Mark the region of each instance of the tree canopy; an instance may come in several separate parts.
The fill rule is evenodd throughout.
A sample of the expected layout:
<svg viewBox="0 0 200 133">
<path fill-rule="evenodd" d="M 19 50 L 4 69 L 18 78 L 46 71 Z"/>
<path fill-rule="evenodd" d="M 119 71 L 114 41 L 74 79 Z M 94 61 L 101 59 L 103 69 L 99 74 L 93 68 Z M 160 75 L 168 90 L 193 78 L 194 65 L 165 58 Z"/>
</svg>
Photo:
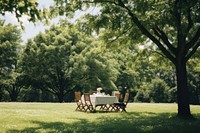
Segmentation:
<svg viewBox="0 0 200 133">
<path fill-rule="evenodd" d="M 86 8 L 92 6 L 101 6 L 101 14 L 97 16 L 93 17 L 87 17 L 93 22 L 97 22 L 94 24 L 94 28 L 98 28 L 113 29 L 118 35 L 114 34 L 108 35 L 108 40 L 117 38 L 120 33 L 127 36 L 130 36 L 134 39 L 140 32 L 135 32 L 136 30 L 140 31 L 141 38 L 147 39 L 152 41 L 162 53 L 168 59 L 175 65 L 177 81 L 178 107 L 178 115 L 184 117 L 191 116 L 189 104 L 189 90 L 187 86 L 187 75 L 186 64 L 187 62 L 197 50 L 200 45 L 200 29 L 199 25 L 200 21 L 199 13 L 200 1 L 198 0 L 193 1 L 185 0 L 168 0 L 164 1 L 146 0 L 139 1 L 137 0 L 101 0 L 103 1 L 95 0 L 90 0 L 82 1 L 78 0 L 68 1 L 56 0 L 56 1 L 60 7 L 66 7 L 64 12 L 68 12 Z"/>
<path fill-rule="evenodd" d="M 95 39 L 88 35 L 84 34 L 76 29 L 74 25 L 62 23 L 59 27 L 57 26 L 53 26 L 43 34 L 41 33 L 35 37 L 33 41 L 30 40 L 25 48 L 23 57 L 21 62 L 22 68 L 23 73 L 29 77 L 31 85 L 36 88 L 46 91 L 48 91 L 58 97 L 58 99 L 60 102 L 64 101 L 64 96 L 73 90 L 80 90 L 80 89 L 89 91 L 89 87 L 94 89 L 100 86 L 111 87 L 115 86 L 113 82 L 117 79 L 117 64 L 115 60 L 111 58 L 112 54 L 109 55 L 108 52 L 100 53 L 101 49 L 96 43 Z"/>
<path fill-rule="evenodd" d="M 17 27 L 10 24 L 6 25 L 4 25 L 4 21 L 2 20 L 0 20 L 0 55 L 0 63 L 1 61 L 0 68 L 0 83 L 6 83 L 7 81 L 7 77 L 9 77 L 11 73 L 13 68 L 15 67 L 14 64 L 16 64 L 18 58 L 17 58 L 19 50 L 20 50 L 20 45 L 19 45 L 21 41 L 21 37 L 20 36 L 21 32 L 20 31 Z"/>
</svg>

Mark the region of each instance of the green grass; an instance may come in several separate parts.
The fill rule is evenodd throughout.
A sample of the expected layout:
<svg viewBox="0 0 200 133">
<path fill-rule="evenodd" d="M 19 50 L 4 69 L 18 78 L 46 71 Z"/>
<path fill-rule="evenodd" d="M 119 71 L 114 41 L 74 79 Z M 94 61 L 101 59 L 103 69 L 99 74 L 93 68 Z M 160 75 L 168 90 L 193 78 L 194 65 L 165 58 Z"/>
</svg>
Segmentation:
<svg viewBox="0 0 200 133">
<path fill-rule="evenodd" d="M 177 111 L 177 104 L 164 104 L 142 103 L 129 103 L 127 109 L 128 113 L 114 112 L 105 112 L 87 113 L 83 112 L 75 111 L 76 105 L 75 103 L 0 103 L 0 133 L 15 133 L 19 132 L 26 133 L 64 133 L 62 132 L 71 133 L 200 133 L 200 106 L 191 106 L 191 111 L 196 119 L 194 120 L 184 120 L 176 117 Z"/>
</svg>

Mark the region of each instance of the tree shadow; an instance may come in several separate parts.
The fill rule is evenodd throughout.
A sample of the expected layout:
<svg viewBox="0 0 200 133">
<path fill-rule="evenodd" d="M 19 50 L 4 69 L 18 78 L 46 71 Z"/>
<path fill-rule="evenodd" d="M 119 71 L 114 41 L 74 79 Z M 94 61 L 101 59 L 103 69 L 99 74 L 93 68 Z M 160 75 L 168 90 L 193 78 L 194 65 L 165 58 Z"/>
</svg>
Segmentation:
<svg viewBox="0 0 200 133">
<path fill-rule="evenodd" d="M 33 124 L 38 125 L 35 127 L 28 127 L 22 130 L 10 130 L 6 132 L 9 133 L 38 133 L 42 132 L 55 133 L 190 133 L 195 133 L 199 132 L 200 126 L 200 121 L 199 119 L 193 120 L 184 120 L 177 117 L 175 113 L 162 113 L 140 112 L 130 112 L 128 113 L 118 113 L 117 117 L 110 116 L 100 117 L 94 122 L 87 119 L 74 118 L 75 122 L 71 123 L 59 122 L 52 122 L 36 121 L 32 121 Z M 87 112 L 86 114 L 83 115 L 87 115 Z M 199 118 L 199 113 L 198 116 Z"/>
</svg>

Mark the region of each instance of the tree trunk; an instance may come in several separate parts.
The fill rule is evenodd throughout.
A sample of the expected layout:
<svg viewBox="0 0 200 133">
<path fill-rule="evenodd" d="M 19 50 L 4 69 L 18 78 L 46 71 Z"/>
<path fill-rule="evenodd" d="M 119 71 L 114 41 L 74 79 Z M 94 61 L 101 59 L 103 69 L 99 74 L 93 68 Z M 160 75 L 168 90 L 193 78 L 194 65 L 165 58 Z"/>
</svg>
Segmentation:
<svg viewBox="0 0 200 133">
<path fill-rule="evenodd" d="M 60 103 L 64 102 L 64 94 L 60 92 L 60 93 L 57 94 L 58 99 Z"/>
<path fill-rule="evenodd" d="M 191 117 L 190 107 L 189 102 L 190 101 L 189 98 L 189 92 L 187 84 L 187 77 L 186 62 L 182 61 L 178 61 L 176 65 L 176 69 L 177 83 L 177 93 L 178 109 L 178 116 L 186 118 L 187 117 Z"/>
<path fill-rule="evenodd" d="M 10 94 L 10 97 L 12 102 L 16 102 L 17 100 L 18 95 L 18 91 L 16 90 L 12 90 Z"/>
<path fill-rule="evenodd" d="M 3 95 L 3 89 L 2 91 L 3 88 L 0 84 L 0 103 L 2 101 Z"/>
</svg>

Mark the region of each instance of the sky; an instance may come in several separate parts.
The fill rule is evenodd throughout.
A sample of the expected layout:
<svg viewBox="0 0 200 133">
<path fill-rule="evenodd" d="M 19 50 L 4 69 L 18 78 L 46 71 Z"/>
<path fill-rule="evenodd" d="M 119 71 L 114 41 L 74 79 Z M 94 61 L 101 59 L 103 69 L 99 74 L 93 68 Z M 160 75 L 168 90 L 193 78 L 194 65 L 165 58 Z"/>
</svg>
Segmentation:
<svg viewBox="0 0 200 133">
<path fill-rule="evenodd" d="M 28 21 L 28 16 L 25 15 L 24 14 L 20 20 L 23 22 L 23 26 L 26 28 L 23 30 L 22 31 L 22 44 L 25 44 L 29 38 L 33 38 L 35 36 L 40 32 L 43 32 L 51 26 L 44 25 L 43 23 L 39 22 L 33 23 Z M 17 25 L 20 26 L 20 24 L 16 18 L 15 15 L 8 12 L 5 15 L 5 16 L 0 15 L 1 20 L 2 19 L 5 19 L 5 24 L 12 23 L 13 25 Z M 75 17 L 70 21 L 74 21 L 85 13 L 97 14 L 95 13 L 97 13 L 99 9 L 95 9 L 94 7 L 89 9 L 85 12 L 81 11 L 76 11 L 75 13 Z M 52 5 L 54 4 L 53 0 L 38 0 L 39 4 L 39 8 L 47 8 Z M 60 16 L 50 21 L 51 25 L 54 24 L 58 23 L 59 19 L 65 18 Z"/>
<path fill-rule="evenodd" d="M 26 39 L 32 38 L 37 34 L 40 32 L 44 32 L 46 28 L 49 28 L 49 26 L 46 26 L 40 22 L 32 23 L 34 22 L 29 22 L 28 20 L 28 16 L 24 15 L 19 19 L 23 22 L 23 26 L 26 28 L 23 30 L 22 31 L 22 40 L 23 42 L 21 43 L 24 43 L 28 40 Z M 20 24 L 16 18 L 15 15 L 8 12 L 4 15 L 6 16 L 1 16 L 2 19 L 5 19 L 5 24 L 12 23 L 14 25 L 16 25 L 20 27 Z M 53 5 L 53 0 L 39 0 L 39 8 L 46 8 L 50 6 L 51 5 Z"/>
</svg>

